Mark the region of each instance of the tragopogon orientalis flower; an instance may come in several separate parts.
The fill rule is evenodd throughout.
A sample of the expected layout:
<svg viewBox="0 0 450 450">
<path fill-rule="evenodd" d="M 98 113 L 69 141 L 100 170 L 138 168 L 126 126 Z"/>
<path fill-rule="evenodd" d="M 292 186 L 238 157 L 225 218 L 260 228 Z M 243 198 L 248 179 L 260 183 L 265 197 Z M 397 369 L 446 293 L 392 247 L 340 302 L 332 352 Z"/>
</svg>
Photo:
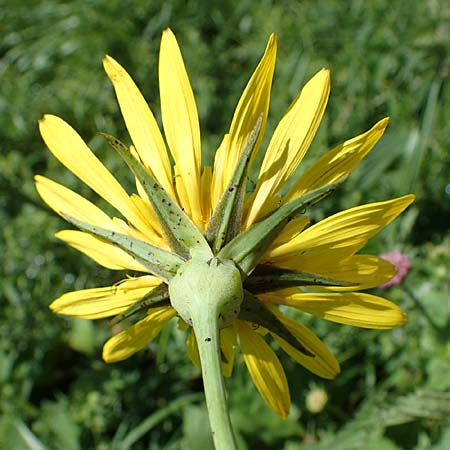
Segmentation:
<svg viewBox="0 0 450 450">
<path fill-rule="evenodd" d="M 202 367 L 216 448 L 234 448 L 232 433 L 220 432 L 227 415 L 221 374 L 231 376 L 237 346 L 260 395 L 281 418 L 288 415 L 291 397 L 283 368 L 267 340 L 271 336 L 285 352 L 309 370 L 323 378 L 333 379 L 340 371 L 338 361 L 310 329 L 279 311 L 282 304 L 331 321 L 367 328 L 386 329 L 401 325 L 405 316 L 396 305 L 379 297 L 360 291 L 389 282 L 394 272 L 392 265 L 379 257 L 358 253 L 369 240 L 414 201 L 412 195 L 350 208 L 309 226 L 308 209 L 333 191 L 380 139 L 389 121 L 383 118 L 369 130 L 333 148 L 294 181 L 284 196 L 279 192 L 301 162 L 315 134 L 325 110 L 330 90 L 330 72 L 322 68 L 301 90 L 277 126 L 264 155 L 254 192 L 247 192 L 247 172 L 259 148 L 266 124 L 276 53 L 276 37 L 271 35 L 263 56 L 239 100 L 231 125 L 216 153 L 213 167 L 201 167 L 200 129 L 195 100 L 175 36 L 167 29 L 162 36 L 159 65 L 161 108 L 165 139 L 175 165 L 171 167 L 167 147 L 150 108 L 127 72 L 111 56 L 104 57 L 104 67 L 112 83 L 133 145 L 127 146 L 107 134 L 105 138 L 126 162 L 136 178 L 136 193 L 128 194 L 70 126 L 56 116 L 46 115 L 39 124 L 43 139 L 55 157 L 123 216 L 111 217 L 77 193 L 42 176 L 35 176 L 38 192 L 50 207 L 82 231 L 62 230 L 56 236 L 109 269 L 143 273 L 115 285 L 66 293 L 52 303 L 50 308 L 60 314 L 91 319 L 115 316 L 113 323 L 123 322 L 127 327 L 107 341 L 102 354 L 106 362 L 120 361 L 132 355 L 156 337 L 165 324 L 177 315 L 188 329 L 186 345 L 191 360 Z"/>
</svg>

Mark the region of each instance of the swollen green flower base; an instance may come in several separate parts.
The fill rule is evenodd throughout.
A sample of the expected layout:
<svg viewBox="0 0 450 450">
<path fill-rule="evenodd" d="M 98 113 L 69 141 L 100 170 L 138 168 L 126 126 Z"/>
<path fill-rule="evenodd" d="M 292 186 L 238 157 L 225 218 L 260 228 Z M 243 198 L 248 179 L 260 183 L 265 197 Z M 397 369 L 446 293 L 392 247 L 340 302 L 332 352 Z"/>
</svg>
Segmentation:
<svg viewBox="0 0 450 450">
<path fill-rule="evenodd" d="M 309 227 L 308 209 L 335 190 L 380 139 L 389 121 L 385 117 L 367 131 L 331 149 L 297 179 L 283 196 L 283 186 L 296 171 L 316 132 L 325 109 L 330 89 L 330 72 L 324 68 L 305 84 L 276 128 L 265 153 L 254 192 L 247 194 L 247 174 L 261 143 L 267 119 L 276 52 L 276 37 L 270 36 L 265 52 L 240 99 L 229 129 L 215 155 L 214 168 L 201 166 L 200 131 L 195 99 L 175 36 L 170 30 L 163 31 L 159 64 L 160 98 L 165 141 L 151 111 L 131 77 L 112 57 L 104 57 L 104 67 L 112 82 L 133 144 L 130 148 L 108 134 L 101 134 L 130 168 L 135 178 L 137 193 L 129 195 L 70 125 L 55 116 L 45 115 L 38 126 L 52 154 L 122 215 L 113 218 L 73 191 L 42 176 L 36 176 L 36 187 L 43 200 L 55 211 L 82 231 L 62 230 L 57 236 L 110 270 L 128 270 L 142 275 L 125 279 L 114 286 L 70 292 L 55 300 L 50 306 L 56 313 L 91 319 L 110 317 L 125 328 L 110 338 L 103 347 L 103 359 L 109 363 L 124 360 L 154 340 L 168 321 L 177 316 L 189 330 L 185 344 L 191 360 L 201 367 L 214 442 L 217 450 L 232 450 L 236 448 L 227 407 L 223 376 L 231 376 L 237 346 L 259 393 L 274 412 L 284 419 L 289 414 L 290 396 L 287 380 L 281 363 L 266 339 L 271 338 L 293 359 L 320 377 L 332 379 L 341 371 L 335 357 L 310 329 L 281 312 L 277 305 L 285 305 L 334 322 L 368 328 L 386 329 L 404 324 L 404 313 L 388 300 L 358 291 L 386 283 L 395 274 L 391 264 L 375 256 L 358 254 L 368 240 L 399 215 L 415 199 L 412 195 L 356 207 L 336 214 Z M 165 139 L 174 162 L 172 168 Z"/>
</svg>

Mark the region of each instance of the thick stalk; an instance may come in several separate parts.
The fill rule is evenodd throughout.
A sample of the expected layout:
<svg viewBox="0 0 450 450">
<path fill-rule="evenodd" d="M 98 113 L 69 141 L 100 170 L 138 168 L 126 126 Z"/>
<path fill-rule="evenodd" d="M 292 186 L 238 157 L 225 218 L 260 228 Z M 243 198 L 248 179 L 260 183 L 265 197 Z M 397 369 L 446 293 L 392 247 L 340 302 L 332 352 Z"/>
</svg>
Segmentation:
<svg viewBox="0 0 450 450">
<path fill-rule="evenodd" d="M 213 305 L 208 305 L 209 307 L 203 308 L 201 312 L 193 317 L 193 326 L 197 341 L 201 362 L 204 388 L 212 435 L 216 450 L 233 450 L 237 449 L 235 440 L 229 415 L 225 389 L 221 369 L 221 359 L 220 342 L 218 326 L 218 314 Z"/>
</svg>

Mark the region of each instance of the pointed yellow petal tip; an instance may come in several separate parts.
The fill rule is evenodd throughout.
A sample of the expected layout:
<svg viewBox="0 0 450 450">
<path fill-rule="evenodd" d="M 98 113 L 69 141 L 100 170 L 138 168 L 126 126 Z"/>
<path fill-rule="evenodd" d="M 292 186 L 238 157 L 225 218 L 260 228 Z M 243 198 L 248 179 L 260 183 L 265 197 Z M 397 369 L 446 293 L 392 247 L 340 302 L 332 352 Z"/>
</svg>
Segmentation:
<svg viewBox="0 0 450 450">
<path fill-rule="evenodd" d="M 276 34 L 272 33 L 271 34 L 269 37 L 268 43 L 268 47 L 274 45 L 276 46 L 277 44 L 277 38 Z"/>
<path fill-rule="evenodd" d="M 105 55 L 102 62 L 103 64 L 104 69 L 111 81 L 118 81 L 122 77 L 124 70 L 116 60 L 108 55 Z"/>
<path fill-rule="evenodd" d="M 54 127 L 49 130 L 47 131 L 52 131 L 57 129 L 55 127 L 59 127 L 62 125 L 68 126 L 68 125 L 64 120 L 59 117 L 55 115 L 49 114 L 44 114 L 42 118 L 38 121 L 39 129 L 42 136 L 44 128 L 47 127 Z"/>
<path fill-rule="evenodd" d="M 408 194 L 400 198 L 404 199 L 405 203 L 405 208 L 407 207 L 415 201 L 416 197 L 416 195 L 414 194 Z"/>
<path fill-rule="evenodd" d="M 272 54 L 273 59 L 274 58 L 276 57 L 277 47 L 277 39 L 276 35 L 272 33 L 270 36 L 267 44 L 265 53 L 268 54 L 266 53 Z M 275 60 L 274 59 L 273 64 L 275 64 Z"/>
<path fill-rule="evenodd" d="M 111 358 L 111 355 L 109 349 L 108 350 L 106 343 L 103 347 L 102 352 L 102 360 L 103 358 L 104 362 L 109 363 L 115 362 L 114 359 Z"/>
<path fill-rule="evenodd" d="M 321 78 L 325 79 L 323 80 L 324 84 L 326 84 L 330 83 L 331 76 L 331 72 L 329 68 L 325 67 L 322 67 L 321 69 L 312 76 L 311 80 L 317 77 L 317 78 Z"/>
<path fill-rule="evenodd" d="M 165 36 L 170 37 L 176 38 L 175 37 L 175 36 L 173 32 L 170 28 L 165 28 L 167 29 L 163 30 L 162 37 L 164 38 Z"/>
<path fill-rule="evenodd" d="M 322 68 L 320 72 L 321 74 L 324 78 L 324 83 L 327 88 L 330 89 L 331 79 L 331 72 L 329 68 Z"/>
<path fill-rule="evenodd" d="M 39 128 L 41 129 L 42 126 L 45 125 L 45 122 L 51 119 L 52 116 L 49 114 L 44 114 L 42 118 L 39 120 L 38 121 Z"/>
<path fill-rule="evenodd" d="M 401 316 L 402 314 L 401 320 L 401 324 L 400 322 L 399 326 L 403 326 L 407 321 L 407 316 L 406 312 L 402 311 L 401 312 Z"/>
<path fill-rule="evenodd" d="M 53 311 L 53 312 L 57 312 L 57 308 L 55 304 L 56 304 L 56 300 L 55 300 L 49 305 L 49 309 Z"/>
<path fill-rule="evenodd" d="M 376 125 L 383 129 L 386 129 L 390 122 L 390 117 L 388 116 L 380 120 Z"/>
</svg>

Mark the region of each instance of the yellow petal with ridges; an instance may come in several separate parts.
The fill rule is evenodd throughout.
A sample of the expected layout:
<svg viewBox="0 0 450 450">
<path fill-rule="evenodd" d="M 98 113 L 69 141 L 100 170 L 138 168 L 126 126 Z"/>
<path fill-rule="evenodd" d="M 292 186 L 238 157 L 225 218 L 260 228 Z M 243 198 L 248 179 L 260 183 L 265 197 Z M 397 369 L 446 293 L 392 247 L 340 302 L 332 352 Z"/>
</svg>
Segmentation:
<svg viewBox="0 0 450 450">
<path fill-rule="evenodd" d="M 222 181 L 223 175 L 222 171 L 225 166 L 226 156 L 225 152 L 227 151 L 228 145 L 229 134 L 227 132 L 224 136 L 219 147 L 218 148 L 215 153 L 214 166 L 214 170 L 212 175 L 211 190 L 211 205 L 213 212 L 219 201 L 224 190 Z"/>
<path fill-rule="evenodd" d="M 145 240 L 159 247 L 168 248 L 168 244 L 165 242 L 158 219 L 152 207 L 148 202 L 137 195 L 133 194 L 130 198 L 145 219 L 147 224 L 152 230 L 152 235 L 147 234 L 144 240 Z"/>
<path fill-rule="evenodd" d="M 162 118 L 167 142 L 183 182 L 183 186 L 187 193 L 185 197 L 180 198 L 181 205 L 197 226 L 202 226 L 202 216 L 200 194 L 200 171 L 201 161 L 200 130 L 197 109 L 193 93 L 178 44 L 174 35 L 170 29 L 166 29 L 163 33 L 161 43 L 159 63 L 159 78 Z"/>
<path fill-rule="evenodd" d="M 48 148 L 57 159 L 80 179 L 96 192 L 120 212 L 121 212 L 126 219 L 145 234 L 149 229 L 149 227 L 125 191 L 119 183 L 93 153 L 74 129 L 60 118 L 52 115 L 45 115 L 43 119 L 39 121 L 39 126 L 41 134 Z"/>
<path fill-rule="evenodd" d="M 406 319 L 404 312 L 395 304 L 383 298 L 365 293 L 302 293 L 294 289 L 289 289 L 261 296 L 266 301 L 293 307 L 300 310 L 330 321 L 364 328 L 377 329 L 388 329 L 403 325 Z"/>
<path fill-rule="evenodd" d="M 43 176 L 35 175 L 35 185 L 39 194 L 46 204 L 56 212 L 61 215 L 63 214 L 72 216 L 78 220 L 107 229 L 116 230 L 113 220 L 99 208 L 83 197 L 62 185 Z"/>
<path fill-rule="evenodd" d="M 279 336 L 272 334 L 276 341 L 285 352 L 297 362 L 310 371 L 323 378 L 328 379 L 334 379 L 340 372 L 339 364 L 336 359 L 319 338 L 309 329 L 305 326 L 281 314 L 275 306 L 271 310 L 282 322 L 289 330 L 305 347 L 308 350 L 316 356 L 310 357 L 300 352 L 289 344 Z"/>
<path fill-rule="evenodd" d="M 266 205 L 281 188 L 287 180 L 294 172 L 302 160 L 314 137 L 324 114 L 330 91 L 330 77 L 329 70 L 323 69 L 307 82 L 291 105 L 274 132 L 263 161 L 252 201 L 245 220 L 245 229 L 269 212 Z"/>
<path fill-rule="evenodd" d="M 282 263 L 284 258 L 291 256 L 299 256 L 306 252 L 315 253 L 337 251 L 340 257 L 349 256 L 361 249 L 367 242 L 371 238 L 394 219 L 414 201 L 414 195 L 406 195 L 395 199 L 358 206 L 335 214 L 310 227 L 288 242 L 270 250 L 265 254 L 263 259 L 276 265 Z"/>
<path fill-rule="evenodd" d="M 106 56 L 103 60 L 103 66 L 114 87 L 122 114 L 127 128 L 141 161 L 167 193 L 175 199 L 175 193 L 173 189 L 171 169 L 170 163 L 162 135 L 155 119 L 147 103 L 136 85 L 130 76 L 121 65 L 110 56 Z"/>
<path fill-rule="evenodd" d="M 362 134 L 344 142 L 327 153 L 313 164 L 293 185 L 283 200 L 285 202 L 289 201 L 317 188 L 333 182 L 339 179 L 353 170 L 356 166 L 374 147 L 383 134 L 389 122 L 389 118 L 383 118 L 369 130 Z"/>
<path fill-rule="evenodd" d="M 147 273 L 150 271 L 147 268 L 139 263 L 131 256 L 123 250 L 112 244 L 106 242 L 88 233 L 74 230 L 63 230 L 55 234 L 56 237 L 89 257 L 102 266 L 112 270 L 129 270 Z"/>
<path fill-rule="evenodd" d="M 234 365 L 235 354 L 237 345 L 237 334 L 234 327 L 227 327 L 220 330 L 220 339 L 222 358 L 221 368 L 223 376 L 227 378 L 231 376 Z"/>
<path fill-rule="evenodd" d="M 342 286 L 333 287 L 329 286 L 321 286 L 320 289 L 339 291 L 350 291 L 373 288 L 389 281 L 395 274 L 395 269 L 390 263 L 376 256 L 368 255 L 355 255 L 348 257 L 345 253 L 341 259 L 338 252 L 325 253 L 327 252 L 316 253 L 312 252 L 303 254 L 298 256 L 287 256 L 279 260 L 279 266 L 288 269 L 296 271 L 313 273 L 336 280 L 352 283 L 352 285 L 344 287 Z"/>
<path fill-rule="evenodd" d="M 174 170 L 174 178 L 175 188 L 177 196 L 178 202 L 181 205 L 185 205 L 189 203 L 189 197 L 190 193 L 188 189 L 186 188 L 185 184 L 184 179 L 181 172 L 182 172 L 176 164 L 173 168 Z M 203 219 L 200 223 L 196 223 L 197 227 L 203 232 Z M 184 212 L 187 212 L 186 208 Z"/>
<path fill-rule="evenodd" d="M 309 223 L 309 219 L 306 215 L 301 217 L 295 218 L 288 222 L 274 241 L 273 241 L 268 250 L 268 252 L 290 241 L 300 234 L 303 230 Z"/>
<path fill-rule="evenodd" d="M 164 306 L 150 309 L 146 318 L 138 322 L 129 328 L 115 335 L 106 342 L 103 348 L 103 359 L 108 363 L 117 362 L 126 359 L 143 348 L 156 337 L 169 320 L 176 315 L 176 311 L 171 306 Z"/>
<path fill-rule="evenodd" d="M 248 323 L 241 321 L 237 321 L 237 327 L 239 335 L 240 345 L 244 360 L 257 389 L 265 401 L 274 411 L 278 415 L 283 418 L 287 417 L 290 407 L 290 394 L 285 374 L 280 362 L 272 349 L 259 334 L 254 332 Z"/>
<path fill-rule="evenodd" d="M 186 340 L 186 348 L 188 356 L 191 361 L 196 367 L 201 368 L 201 364 L 199 352 L 197 343 L 194 331 L 191 329 Z"/>
<path fill-rule="evenodd" d="M 219 193 L 219 198 L 227 186 L 233 174 L 239 159 L 247 144 L 249 138 L 260 116 L 262 116 L 262 121 L 259 135 L 254 147 L 252 159 L 257 151 L 261 142 L 265 129 L 270 100 L 270 94 L 275 64 L 277 47 L 275 34 L 271 34 L 265 52 L 262 58 L 245 88 L 236 108 L 229 131 L 229 135 L 226 141 L 226 149 L 223 155 L 223 165 L 221 160 L 216 159 L 214 165 L 213 184 L 217 185 Z"/>
<path fill-rule="evenodd" d="M 212 170 L 210 166 L 205 166 L 201 179 L 201 192 L 202 210 L 203 226 L 203 230 L 205 230 L 208 223 L 210 219 L 212 214 L 211 199 L 211 190 L 212 174 Z"/>
<path fill-rule="evenodd" d="M 126 310 L 129 306 L 143 297 L 153 288 L 162 282 L 158 278 L 151 276 L 142 276 L 142 277 L 126 279 L 112 286 L 100 288 L 87 289 L 70 292 L 65 294 L 53 301 L 50 307 L 55 313 L 86 319 L 96 319 L 113 316 L 121 313 Z"/>
<path fill-rule="evenodd" d="M 234 360 L 236 348 L 236 332 L 231 326 L 220 330 L 221 354 L 222 358 L 221 365 L 222 375 L 227 378 L 231 376 L 234 364 Z M 191 329 L 186 340 L 186 347 L 189 358 L 193 364 L 199 368 L 201 368 L 201 362 L 197 342 L 194 331 Z"/>
</svg>

